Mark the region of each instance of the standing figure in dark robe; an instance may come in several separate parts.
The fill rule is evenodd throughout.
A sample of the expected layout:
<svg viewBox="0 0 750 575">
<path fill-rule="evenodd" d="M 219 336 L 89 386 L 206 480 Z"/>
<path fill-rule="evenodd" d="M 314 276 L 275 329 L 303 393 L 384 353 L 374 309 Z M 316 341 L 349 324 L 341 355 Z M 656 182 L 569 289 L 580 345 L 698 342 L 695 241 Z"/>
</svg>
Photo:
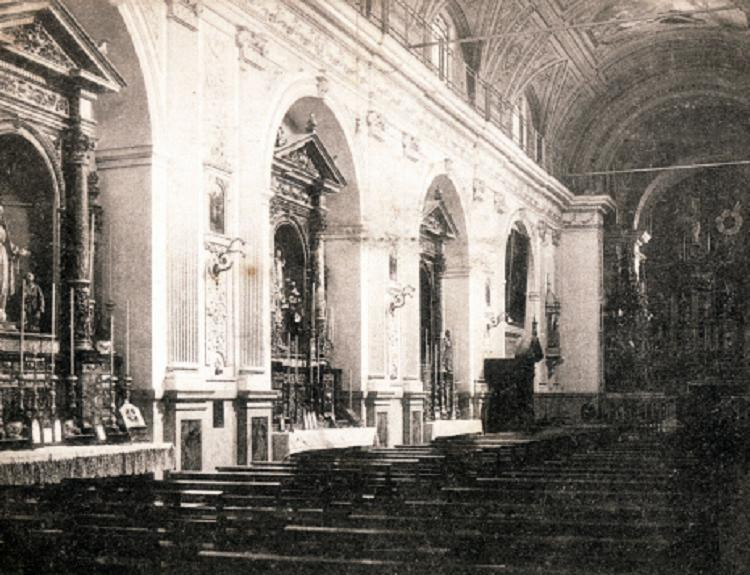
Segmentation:
<svg viewBox="0 0 750 575">
<path fill-rule="evenodd" d="M 41 318 L 45 311 L 45 299 L 41 288 L 35 281 L 35 277 L 33 273 L 29 272 L 24 276 L 24 290 L 25 298 L 23 303 L 26 323 L 26 329 L 31 332 L 39 332 L 40 328 Z"/>
</svg>

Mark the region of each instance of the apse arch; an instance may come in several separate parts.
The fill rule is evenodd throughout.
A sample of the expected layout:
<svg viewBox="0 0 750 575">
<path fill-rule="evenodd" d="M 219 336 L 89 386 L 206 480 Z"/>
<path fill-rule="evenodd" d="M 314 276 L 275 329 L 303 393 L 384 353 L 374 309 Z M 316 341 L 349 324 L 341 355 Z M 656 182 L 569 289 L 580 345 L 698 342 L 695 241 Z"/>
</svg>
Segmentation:
<svg viewBox="0 0 750 575">
<path fill-rule="evenodd" d="M 556 130 L 560 149 L 569 151 L 562 156 L 562 166 L 573 172 L 608 168 L 626 135 L 645 118 L 678 102 L 693 101 L 725 101 L 731 108 L 750 109 L 750 100 L 747 96 L 747 91 L 750 87 L 747 83 L 741 85 L 729 74 L 724 75 L 720 72 L 700 72 L 683 70 L 674 72 L 667 77 L 652 77 L 640 83 L 637 87 L 620 93 L 614 98 L 599 101 L 591 108 L 580 107 L 575 112 L 571 107 L 570 114 Z M 604 116 L 597 112 L 605 110 L 608 121 L 604 123 L 595 120 Z"/>
<path fill-rule="evenodd" d="M 647 225 L 646 217 L 650 210 L 652 205 L 664 194 L 684 180 L 694 176 L 704 168 L 694 168 L 696 169 L 672 170 L 663 172 L 659 174 L 651 181 L 642 194 L 635 211 L 632 227 L 633 231 L 643 231 Z M 676 162 L 679 165 L 689 165 L 701 163 L 708 163 L 721 161 L 723 157 L 716 155 L 700 155 L 698 156 L 690 156 L 682 158 Z"/>
</svg>

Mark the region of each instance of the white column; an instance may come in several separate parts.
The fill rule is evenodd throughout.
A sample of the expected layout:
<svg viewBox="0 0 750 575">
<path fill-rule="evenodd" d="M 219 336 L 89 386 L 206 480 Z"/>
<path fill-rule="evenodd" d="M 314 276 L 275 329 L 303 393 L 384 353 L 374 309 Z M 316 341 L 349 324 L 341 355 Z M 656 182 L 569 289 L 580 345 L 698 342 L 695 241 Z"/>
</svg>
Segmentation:
<svg viewBox="0 0 750 575">
<path fill-rule="evenodd" d="M 603 294 L 603 227 L 605 214 L 614 209 L 614 204 L 608 196 L 578 196 L 564 214 L 564 225 L 558 254 L 561 259 L 561 312 L 560 325 L 561 347 L 564 362 L 559 369 L 559 381 L 564 392 L 569 393 L 598 394 L 602 389 L 603 379 L 603 356 L 601 322 L 601 310 Z"/>
</svg>

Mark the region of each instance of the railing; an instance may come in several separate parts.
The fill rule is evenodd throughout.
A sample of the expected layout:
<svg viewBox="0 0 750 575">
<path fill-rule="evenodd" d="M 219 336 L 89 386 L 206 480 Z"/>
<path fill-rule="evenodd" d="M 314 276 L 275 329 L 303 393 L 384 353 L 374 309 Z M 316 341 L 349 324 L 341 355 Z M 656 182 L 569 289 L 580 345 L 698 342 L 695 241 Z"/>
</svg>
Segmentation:
<svg viewBox="0 0 750 575">
<path fill-rule="evenodd" d="M 600 413 L 601 419 L 615 426 L 630 429 L 641 432 L 660 432 L 675 431 L 677 424 L 677 397 L 657 393 L 608 393 L 602 397 L 600 405 Z"/>
<path fill-rule="evenodd" d="M 347 0 L 359 13 L 387 34 L 395 39 L 441 79 L 451 91 L 468 104 L 484 119 L 497 127 L 541 167 L 547 168 L 545 138 L 534 127 L 519 107 L 509 102 L 491 85 L 480 77 L 478 73 L 465 63 L 463 57 L 457 57 L 451 45 L 441 40 L 441 32 L 428 23 L 402 0 Z M 432 46 L 417 46 L 428 42 L 439 42 Z"/>
</svg>

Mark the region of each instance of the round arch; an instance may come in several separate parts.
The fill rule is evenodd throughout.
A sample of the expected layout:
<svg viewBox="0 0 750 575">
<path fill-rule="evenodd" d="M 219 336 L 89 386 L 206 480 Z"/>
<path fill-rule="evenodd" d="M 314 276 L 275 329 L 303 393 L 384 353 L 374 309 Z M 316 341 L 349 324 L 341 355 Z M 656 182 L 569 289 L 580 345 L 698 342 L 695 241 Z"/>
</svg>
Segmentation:
<svg viewBox="0 0 750 575">
<path fill-rule="evenodd" d="M 359 171 L 357 165 L 355 136 L 354 131 L 355 119 L 333 92 L 333 88 L 322 98 L 319 92 L 317 79 L 307 74 L 298 74 L 279 86 L 269 97 L 268 100 L 275 103 L 268 113 L 269 121 L 267 130 L 262 137 L 261 150 L 263 166 L 271 166 L 276 148 L 276 141 L 278 129 L 283 123 L 286 116 L 296 103 L 305 100 L 317 102 L 317 111 L 325 110 L 343 137 L 345 148 L 351 164 L 344 174 L 347 180 L 347 187 L 350 192 L 356 191 L 357 209 L 362 204 L 357 184 Z M 263 190 L 271 190 L 271 169 L 263 170 Z M 315 117 L 319 121 L 323 118 Z M 322 133 L 322 128 L 317 132 Z"/>
</svg>

